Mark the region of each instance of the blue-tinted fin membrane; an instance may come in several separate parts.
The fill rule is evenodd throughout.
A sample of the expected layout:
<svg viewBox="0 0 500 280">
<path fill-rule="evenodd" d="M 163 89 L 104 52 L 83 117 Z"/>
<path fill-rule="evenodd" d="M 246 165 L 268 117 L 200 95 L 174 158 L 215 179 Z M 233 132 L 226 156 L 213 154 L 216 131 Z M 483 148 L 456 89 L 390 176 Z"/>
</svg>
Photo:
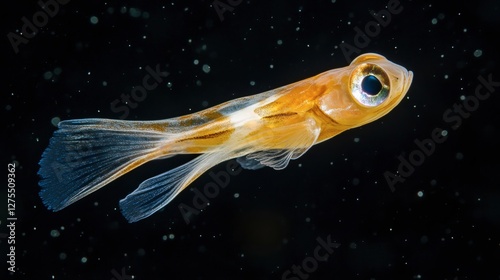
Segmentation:
<svg viewBox="0 0 500 280">
<path fill-rule="evenodd" d="M 168 135 L 154 131 L 134 129 L 134 125 L 140 125 L 138 123 L 123 121 L 100 119 L 82 119 L 59 122 L 59 128 L 54 134 L 39 163 L 40 167 L 38 173 L 41 177 L 39 184 L 41 188 L 40 197 L 48 209 L 55 211 L 61 210 L 67 206 L 93 192 L 132 169 L 152 159 L 151 153 L 163 144 Z"/>
<path fill-rule="evenodd" d="M 241 156 L 243 157 L 238 157 L 236 160 L 240 165 L 243 169 L 252 170 L 257 170 L 262 168 L 266 166 L 267 165 L 262 164 L 256 159 L 250 159 L 246 157 L 248 156 Z"/>
<path fill-rule="evenodd" d="M 229 154 L 222 152 L 215 153 L 203 154 L 183 165 L 164 173 L 151 178 L 141 183 L 137 189 L 120 201 L 120 205 L 121 211 L 124 216 L 130 223 L 135 222 L 148 217 L 165 206 L 171 201 L 184 189 L 192 182 L 202 174 L 212 167 L 223 161 L 230 159 Z"/>
</svg>

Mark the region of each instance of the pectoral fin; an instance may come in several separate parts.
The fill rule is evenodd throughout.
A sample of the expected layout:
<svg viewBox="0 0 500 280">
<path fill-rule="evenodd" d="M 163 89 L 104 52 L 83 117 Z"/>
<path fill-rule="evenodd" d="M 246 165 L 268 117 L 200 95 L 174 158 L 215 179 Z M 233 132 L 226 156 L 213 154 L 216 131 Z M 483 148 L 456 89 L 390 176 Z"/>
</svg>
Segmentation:
<svg viewBox="0 0 500 280">
<path fill-rule="evenodd" d="M 273 129 L 272 133 L 266 134 L 269 136 L 264 141 L 264 146 L 270 146 L 265 144 L 265 141 L 271 141 L 274 143 L 279 143 L 282 149 L 273 149 L 254 152 L 246 155 L 237 159 L 237 161 L 243 168 L 253 170 L 268 166 L 276 170 L 284 169 L 289 163 L 290 160 L 296 159 L 303 155 L 309 148 L 315 144 L 320 133 L 320 128 L 313 119 L 309 119 L 302 122 Z"/>
</svg>

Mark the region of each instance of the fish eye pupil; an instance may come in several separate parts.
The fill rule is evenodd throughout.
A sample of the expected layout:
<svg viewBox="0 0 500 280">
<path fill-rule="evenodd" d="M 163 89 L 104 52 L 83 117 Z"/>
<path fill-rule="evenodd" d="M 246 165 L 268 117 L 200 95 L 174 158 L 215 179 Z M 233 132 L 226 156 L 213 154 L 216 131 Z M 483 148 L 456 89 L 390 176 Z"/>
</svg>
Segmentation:
<svg viewBox="0 0 500 280">
<path fill-rule="evenodd" d="M 363 91 L 369 95 L 377 95 L 380 91 L 382 89 L 382 85 L 378 78 L 372 75 L 366 75 L 368 76 L 364 77 L 361 83 L 361 87 Z"/>
</svg>

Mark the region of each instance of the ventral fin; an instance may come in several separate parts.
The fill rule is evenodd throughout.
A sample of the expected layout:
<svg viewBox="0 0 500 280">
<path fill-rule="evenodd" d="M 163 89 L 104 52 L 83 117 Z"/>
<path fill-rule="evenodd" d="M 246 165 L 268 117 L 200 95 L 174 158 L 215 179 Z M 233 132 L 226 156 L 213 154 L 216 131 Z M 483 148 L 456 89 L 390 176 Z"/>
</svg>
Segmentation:
<svg viewBox="0 0 500 280">
<path fill-rule="evenodd" d="M 247 158 L 247 156 L 248 155 L 237 158 L 236 160 L 240 165 L 243 169 L 252 170 L 256 170 L 265 167 L 265 165 L 261 164 L 258 160 L 254 159 Z"/>
<path fill-rule="evenodd" d="M 187 163 L 164 173 L 151 178 L 141 183 L 137 189 L 120 201 L 120 205 L 121 211 L 125 218 L 130 222 L 136 222 L 151 215 L 165 206 L 171 201 L 184 189 L 192 182 L 207 170 L 221 162 L 225 161 L 231 158 L 231 154 L 226 152 L 220 152 L 218 153 L 209 153 L 201 155 Z"/>
</svg>

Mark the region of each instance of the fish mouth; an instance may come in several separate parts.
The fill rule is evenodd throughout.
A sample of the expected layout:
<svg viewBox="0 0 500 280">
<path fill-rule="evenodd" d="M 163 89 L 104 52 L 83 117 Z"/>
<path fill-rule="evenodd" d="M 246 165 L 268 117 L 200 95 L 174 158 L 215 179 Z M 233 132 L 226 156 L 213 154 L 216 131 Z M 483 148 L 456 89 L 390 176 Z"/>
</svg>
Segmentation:
<svg viewBox="0 0 500 280">
<path fill-rule="evenodd" d="M 413 79 L 413 72 L 405 69 L 404 82 L 403 88 L 402 95 L 406 95 L 406 94 L 410 87 Z"/>
<path fill-rule="evenodd" d="M 406 94 L 410 87 L 413 79 L 413 72 L 406 69 L 403 69 L 402 74 L 403 79 L 399 96 L 391 102 L 392 107 L 394 107 L 398 105 L 402 100 Z"/>
</svg>

